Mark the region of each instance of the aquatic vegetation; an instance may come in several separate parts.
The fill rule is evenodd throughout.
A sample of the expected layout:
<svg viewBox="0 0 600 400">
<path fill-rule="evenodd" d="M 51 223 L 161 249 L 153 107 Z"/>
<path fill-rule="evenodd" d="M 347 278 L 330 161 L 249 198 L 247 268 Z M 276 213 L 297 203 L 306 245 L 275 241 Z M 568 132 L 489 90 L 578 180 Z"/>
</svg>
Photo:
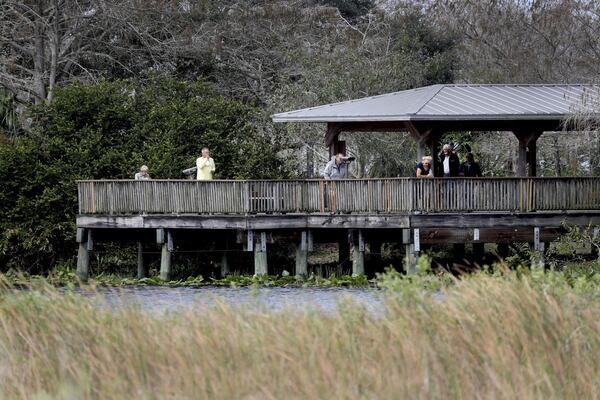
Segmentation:
<svg viewBox="0 0 600 400">
<path fill-rule="evenodd" d="M 255 286 L 267 287 L 278 286 L 313 287 L 334 287 L 338 286 L 353 287 L 361 287 L 376 286 L 375 280 L 368 280 L 366 276 L 351 276 L 347 275 L 337 276 L 333 274 L 328 277 L 322 277 L 312 274 L 306 278 L 293 276 L 269 275 L 229 275 L 221 279 L 205 278 L 201 275 L 188 277 L 187 279 L 164 281 L 157 276 L 153 276 L 141 279 L 113 274 L 106 274 L 102 273 L 92 277 L 86 284 L 93 285 L 116 286 L 139 285 L 163 285 L 175 287 L 186 286 L 196 287 L 205 286 L 222 286 L 226 287 Z M 27 285 L 34 282 L 44 282 L 56 286 L 71 286 L 81 284 L 73 269 L 54 269 L 46 276 L 26 274 L 22 272 L 8 271 L 5 275 L 0 274 L 4 280 L 15 285 Z"/>
</svg>

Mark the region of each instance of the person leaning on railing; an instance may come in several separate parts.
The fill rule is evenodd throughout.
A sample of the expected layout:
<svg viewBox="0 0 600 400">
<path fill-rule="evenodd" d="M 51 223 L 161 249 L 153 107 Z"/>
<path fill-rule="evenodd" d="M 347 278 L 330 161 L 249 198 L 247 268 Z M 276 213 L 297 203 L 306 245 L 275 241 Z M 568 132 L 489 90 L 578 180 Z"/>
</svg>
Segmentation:
<svg viewBox="0 0 600 400">
<path fill-rule="evenodd" d="M 197 175 L 197 180 L 213 180 L 213 174 L 215 171 L 215 165 L 214 160 L 209 156 L 209 148 L 205 147 L 201 149 L 202 156 L 196 159 Z"/>
<path fill-rule="evenodd" d="M 428 156 L 422 157 L 422 161 L 417 164 L 416 171 L 416 177 L 419 178 L 433 178 L 434 176 L 432 168 L 432 157 Z"/>
<path fill-rule="evenodd" d="M 331 180 L 348 179 L 348 168 L 349 162 L 353 160 L 353 157 L 345 157 L 342 153 L 338 153 L 338 154 L 332 157 L 325 167 L 321 174 L 326 180 Z"/>
</svg>

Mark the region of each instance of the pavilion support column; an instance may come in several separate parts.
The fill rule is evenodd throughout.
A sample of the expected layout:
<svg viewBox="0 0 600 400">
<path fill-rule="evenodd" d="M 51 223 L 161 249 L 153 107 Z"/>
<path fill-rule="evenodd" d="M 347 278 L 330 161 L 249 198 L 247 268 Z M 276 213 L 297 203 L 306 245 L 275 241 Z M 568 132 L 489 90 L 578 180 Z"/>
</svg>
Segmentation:
<svg viewBox="0 0 600 400">
<path fill-rule="evenodd" d="M 527 174 L 527 145 L 519 140 L 519 144 L 517 158 L 517 164 L 516 175 L 518 176 L 525 177 Z"/>
<path fill-rule="evenodd" d="M 537 170 L 537 149 L 536 142 L 543 132 L 539 131 L 523 132 L 525 131 L 513 131 L 519 142 L 517 162 L 516 175 L 521 177 L 532 176 L 536 176 Z"/>
<path fill-rule="evenodd" d="M 425 155 L 426 148 L 429 148 L 433 161 L 431 166 L 435 172 L 437 157 L 437 150 L 441 136 L 444 132 L 437 129 L 427 128 L 423 126 L 416 125 L 415 123 L 407 123 L 406 127 L 412 137 L 416 140 L 417 148 L 417 163 L 420 162 Z"/>
<path fill-rule="evenodd" d="M 325 137 L 326 146 L 327 146 L 329 150 L 329 154 L 330 158 L 334 156 L 339 153 L 346 155 L 346 145 L 345 141 L 339 141 L 339 135 L 341 132 L 341 128 L 339 124 L 333 123 L 327 123 L 327 131 Z"/>
<path fill-rule="evenodd" d="M 536 143 L 537 139 L 528 144 L 528 150 L 529 160 L 528 167 L 528 176 L 533 177 L 537 176 L 537 148 Z"/>
</svg>

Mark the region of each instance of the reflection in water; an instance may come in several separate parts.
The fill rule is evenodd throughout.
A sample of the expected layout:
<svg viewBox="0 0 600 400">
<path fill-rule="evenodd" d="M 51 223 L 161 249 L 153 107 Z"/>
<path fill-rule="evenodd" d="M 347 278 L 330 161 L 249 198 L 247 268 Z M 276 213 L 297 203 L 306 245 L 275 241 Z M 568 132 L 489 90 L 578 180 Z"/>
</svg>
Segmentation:
<svg viewBox="0 0 600 400">
<path fill-rule="evenodd" d="M 92 292 L 81 288 L 78 292 L 95 300 L 100 307 L 105 307 L 116 310 L 132 306 L 151 313 L 182 312 L 193 310 L 203 311 L 219 302 L 232 307 L 240 307 L 258 310 L 266 310 L 275 312 L 283 310 L 302 311 L 309 311 L 316 310 L 330 314 L 336 311 L 339 303 L 349 301 L 364 307 L 368 312 L 378 314 L 384 312 L 383 292 L 375 289 L 351 288 L 288 288 L 284 287 L 262 288 L 253 288 L 247 287 L 237 288 L 203 287 L 199 288 L 181 287 L 174 288 L 159 286 L 127 286 L 115 288 L 98 288 Z"/>
</svg>

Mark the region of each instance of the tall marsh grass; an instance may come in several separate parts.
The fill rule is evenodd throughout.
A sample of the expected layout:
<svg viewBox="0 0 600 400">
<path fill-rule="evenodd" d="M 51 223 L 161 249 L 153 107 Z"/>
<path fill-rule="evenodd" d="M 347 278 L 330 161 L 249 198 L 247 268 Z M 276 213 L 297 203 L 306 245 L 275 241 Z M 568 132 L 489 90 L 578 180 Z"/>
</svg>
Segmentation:
<svg viewBox="0 0 600 400">
<path fill-rule="evenodd" d="M 304 399 L 405 398 L 439 399 L 456 398 L 507 399 L 547 398 L 600 399 L 600 302 L 596 297 L 577 294 L 569 288 L 556 290 L 515 275 L 496 277 L 482 274 L 452 284 L 442 296 L 390 296 L 384 315 L 371 315 L 351 304 L 341 303 L 337 315 L 323 315 L 316 312 L 263 313 L 258 311 L 239 311 L 220 305 L 210 311 L 155 316 L 135 309 L 117 311 L 104 309 L 77 295 L 61 293 L 49 286 L 27 291 L 0 290 L 0 398 L 45 399 L 54 398 L 77 399 L 176 399 L 180 398 L 265 399 L 300 398 Z"/>
</svg>

